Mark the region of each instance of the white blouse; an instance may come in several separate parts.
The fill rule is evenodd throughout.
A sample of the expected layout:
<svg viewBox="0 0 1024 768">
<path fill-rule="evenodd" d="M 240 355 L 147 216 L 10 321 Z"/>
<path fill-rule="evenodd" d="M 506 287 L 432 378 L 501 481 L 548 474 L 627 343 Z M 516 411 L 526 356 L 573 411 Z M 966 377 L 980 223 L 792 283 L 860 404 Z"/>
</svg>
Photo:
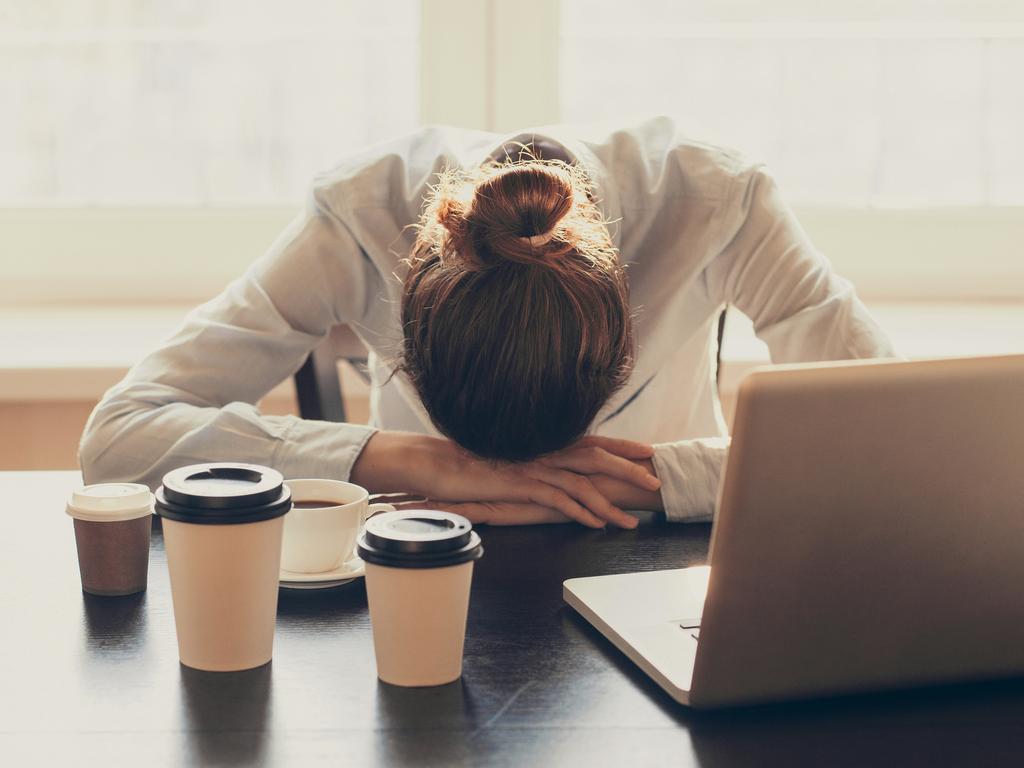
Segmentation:
<svg viewBox="0 0 1024 768">
<path fill-rule="evenodd" d="M 428 126 L 408 136 L 371 147 L 316 178 L 305 210 L 258 260 L 216 298 L 192 311 L 174 335 L 134 366 L 99 402 L 84 433 L 79 456 L 87 481 L 137 481 L 156 487 L 165 471 L 191 463 L 220 459 L 276 466 L 285 476 L 347 479 L 358 454 L 376 428 L 437 434 L 406 377 L 389 375 L 402 343 L 399 311 L 404 265 L 428 185 L 444 166 L 478 164 L 512 136 Z M 628 275 L 638 349 L 635 371 L 594 420 L 592 433 L 656 443 L 654 462 L 669 520 L 709 520 L 728 443 L 714 384 L 715 329 L 719 310 L 727 303 L 749 316 L 776 363 L 893 355 L 892 347 L 846 280 L 835 274 L 809 241 L 765 169 L 730 150 L 681 138 L 671 120 L 660 118 L 610 131 L 596 126 L 554 126 L 529 132 L 539 142 L 561 145 L 587 169 Z M 371 425 L 340 424 L 261 414 L 253 404 L 298 368 L 333 325 L 347 323 L 371 349 Z"/>
</svg>

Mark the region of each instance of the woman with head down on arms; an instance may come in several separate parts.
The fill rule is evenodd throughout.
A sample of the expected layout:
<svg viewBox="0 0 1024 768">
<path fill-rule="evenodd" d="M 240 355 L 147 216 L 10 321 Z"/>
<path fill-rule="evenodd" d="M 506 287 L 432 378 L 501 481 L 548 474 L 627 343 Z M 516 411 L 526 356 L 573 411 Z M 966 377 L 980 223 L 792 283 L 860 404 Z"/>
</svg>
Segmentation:
<svg viewBox="0 0 1024 768">
<path fill-rule="evenodd" d="M 891 346 L 851 288 L 812 247 L 764 169 L 732 151 L 683 139 L 670 121 L 660 118 L 611 132 L 556 126 L 510 137 L 435 127 L 366 150 L 317 178 L 307 209 L 253 267 L 215 299 L 193 311 L 176 334 L 135 366 L 100 402 L 85 429 L 80 455 L 87 482 L 130 480 L 156 486 L 166 470 L 200 461 L 231 460 L 273 465 L 288 477 L 346 478 L 375 492 L 404 492 L 426 496 L 432 506 L 460 512 L 475 522 L 498 524 L 576 521 L 590 527 L 635 527 L 627 509 L 662 509 L 670 520 L 709 520 L 728 441 L 714 385 L 715 326 L 720 309 L 728 303 L 748 315 L 777 363 L 892 355 Z M 309 352 L 338 324 L 348 324 L 370 348 L 371 425 L 339 424 L 260 414 L 253 404 L 300 366 Z"/>
</svg>

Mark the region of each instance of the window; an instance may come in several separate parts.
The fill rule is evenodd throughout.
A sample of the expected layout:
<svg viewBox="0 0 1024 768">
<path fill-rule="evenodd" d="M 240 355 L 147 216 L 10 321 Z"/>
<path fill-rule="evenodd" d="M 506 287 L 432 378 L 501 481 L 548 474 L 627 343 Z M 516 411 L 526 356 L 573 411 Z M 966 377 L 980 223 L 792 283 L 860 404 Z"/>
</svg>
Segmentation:
<svg viewBox="0 0 1024 768">
<path fill-rule="evenodd" d="M 0 0 L 0 99 L 6 114 L 0 125 L 0 204 L 121 205 L 296 204 L 315 172 L 329 166 L 350 148 L 418 125 L 419 1 L 405 0 L 371 3 L 356 0 L 304 0 L 300 3 L 182 0 Z"/>
<path fill-rule="evenodd" d="M 734 146 L 772 167 L 788 197 L 794 202 L 857 207 L 1014 206 L 1024 204 L 1024 5 L 1014 0 L 878 0 L 847 2 L 720 0 L 634 0 L 626 6 L 613 0 L 563 0 L 561 32 L 561 117 L 573 121 L 643 113 L 669 113 L 690 133 Z"/>
<path fill-rule="evenodd" d="M 769 165 L 816 243 L 868 299 L 1020 299 L 1024 288 L 1024 140 L 1024 4 L 1014 0 L 776 0 L 385 0 L 308 0 L 290 4 L 276 0 L 0 0 L 0 269 L 0 303 L 152 301 L 192 303 L 211 296 L 263 252 L 301 203 L 312 176 L 359 147 L 432 121 L 505 132 L 546 123 L 671 114 L 690 135 L 730 145 Z"/>
</svg>

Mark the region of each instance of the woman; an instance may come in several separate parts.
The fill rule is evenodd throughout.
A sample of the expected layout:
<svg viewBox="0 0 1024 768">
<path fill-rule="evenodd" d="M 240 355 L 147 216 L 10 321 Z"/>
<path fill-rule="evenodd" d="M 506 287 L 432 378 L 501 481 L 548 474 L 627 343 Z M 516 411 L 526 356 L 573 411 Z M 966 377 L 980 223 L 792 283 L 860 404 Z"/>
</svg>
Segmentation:
<svg viewBox="0 0 1024 768">
<path fill-rule="evenodd" d="M 846 283 L 813 248 L 763 169 L 724 149 L 680 139 L 671 121 L 661 118 L 612 132 L 550 128 L 506 140 L 493 134 L 433 128 L 370 149 L 317 178 L 307 209 L 252 268 L 216 299 L 192 312 L 176 335 L 138 364 L 99 403 L 82 436 L 81 461 L 88 481 L 133 480 L 156 486 L 165 470 L 203 460 L 239 460 L 275 466 L 287 476 L 349 479 L 372 490 L 420 493 L 479 522 L 506 523 L 576 520 L 592 527 L 636 525 L 623 508 L 662 508 L 670 520 L 707 520 L 712 511 L 727 440 L 713 384 L 714 327 L 721 308 L 730 303 L 750 317 L 776 363 L 892 355 L 890 344 Z M 261 415 L 252 404 L 294 371 L 334 324 L 350 325 L 371 350 L 372 426 L 328 423 Z"/>
</svg>

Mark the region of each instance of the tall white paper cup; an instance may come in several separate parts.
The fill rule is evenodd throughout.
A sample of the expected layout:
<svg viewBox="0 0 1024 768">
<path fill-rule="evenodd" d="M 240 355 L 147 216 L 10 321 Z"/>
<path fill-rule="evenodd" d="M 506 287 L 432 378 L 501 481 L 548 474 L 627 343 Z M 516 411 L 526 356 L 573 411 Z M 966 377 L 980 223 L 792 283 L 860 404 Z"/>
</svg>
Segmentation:
<svg viewBox="0 0 1024 768">
<path fill-rule="evenodd" d="M 291 495 L 280 474 L 270 468 L 245 464 L 205 464 L 185 467 L 167 474 L 156 494 L 155 512 L 162 518 L 164 540 L 170 578 L 180 661 L 188 667 L 210 671 L 238 671 L 261 666 L 271 660 L 276 619 L 283 521 L 291 506 Z"/>
<path fill-rule="evenodd" d="M 479 538 L 466 518 L 451 513 L 428 510 L 409 510 L 382 514 L 369 520 L 357 550 L 366 563 L 366 584 L 374 641 L 378 677 L 384 682 L 400 686 L 434 686 L 452 682 L 461 676 L 467 617 L 474 561 L 484 554 Z"/>
</svg>

